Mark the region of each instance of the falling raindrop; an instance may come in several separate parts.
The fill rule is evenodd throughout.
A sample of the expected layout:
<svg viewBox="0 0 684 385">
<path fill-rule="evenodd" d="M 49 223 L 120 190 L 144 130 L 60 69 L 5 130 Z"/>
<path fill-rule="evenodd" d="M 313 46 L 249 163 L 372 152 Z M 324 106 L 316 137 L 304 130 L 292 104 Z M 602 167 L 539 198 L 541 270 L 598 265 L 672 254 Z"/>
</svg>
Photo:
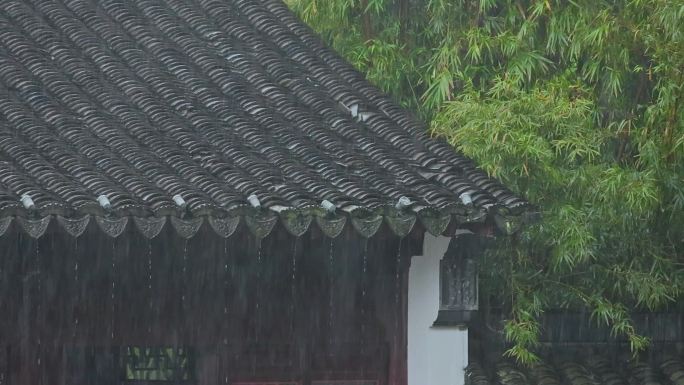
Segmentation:
<svg viewBox="0 0 684 385">
<path fill-rule="evenodd" d="M 39 240 L 35 239 L 35 258 L 36 262 L 37 288 L 38 301 L 37 302 L 37 318 L 38 330 L 36 338 L 37 340 L 37 362 L 39 377 L 39 383 L 43 384 L 42 367 L 42 342 L 40 336 L 40 331 L 42 324 L 43 326 L 42 311 L 43 293 L 42 286 L 43 284 L 42 279 L 41 260 L 40 255 Z"/>
<path fill-rule="evenodd" d="M 75 259 L 74 264 L 74 287 L 76 292 L 74 297 L 75 303 L 73 311 L 74 311 L 74 323 L 72 332 L 72 336 L 74 344 L 76 343 L 76 338 L 78 330 L 79 321 L 78 312 L 78 306 L 80 298 L 79 265 L 79 251 L 78 238 L 74 238 L 74 252 L 73 254 Z"/>
<path fill-rule="evenodd" d="M 256 290 L 255 313 L 255 341 L 258 342 L 261 323 L 261 315 L 260 306 L 262 286 L 262 275 L 261 277 L 262 269 L 262 244 L 261 239 L 258 239 L 256 247 L 257 247 L 257 265 Z"/>
<path fill-rule="evenodd" d="M 296 258 L 297 256 L 297 245 L 300 238 L 296 237 L 294 241 L 291 260 L 291 288 L 290 311 L 290 335 L 293 340 L 296 341 L 295 334 L 295 311 L 296 291 L 297 293 L 296 286 L 297 264 Z M 289 359 L 288 363 L 290 367 L 292 367 L 293 361 L 293 355 L 289 355 Z"/>
<path fill-rule="evenodd" d="M 0 256 L 0 292 L 5 292 L 6 288 L 5 289 L 4 276 L 4 266 L 5 262 L 7 259 L 6 255 L 2 255 L 4 256 Z M 1 370 L 0 371 L 0 385 L 4 385 L 5 383 L 4 378 L 5 380 L 5 372 Z M 3 305 L 2 298 L 0 298 L 0 308 L 1 310 L 4 306 Z"/>
<path fill-rule="evenodd" d="M 227 244 L 228 240 L 224 238 L 224 251 L 223 249 L 224 261 L 224 307 L 223 312 L 224 310 L 225 323 L 228 324 L 229 320 L 228 312 L 229 310 L 228 303 L 229 305 L 229 287 L 231 270 L 231 266 L 229 263 L 229 258 Z M 228 345 L 228 341 L 227 332 L 224 331 L 223 340 L 223 345 L 226 346 Z M 226 375 L 225 380 L 227 384 L 228 378 Z"/>
<path fill-rule="evenodd" d="M 8 259 L 4 254 L 1 258 L 0 256 L 0 279 L 3 279 L 4 277 L 4 264 L 5 264 L 7 259 Z M 4 283 L 2 282 L 0 282 L 0 290 L 4 290 Z M 2 379 L 2 373 L 0 373 L 0 385 L 2 385 L 3 384 Z M 0 305 L 2 304 L 0 301 Z"/>
<path fill-rule="evenodd" d="M 361 352 L 362 356 L 365 355 L 366 345 L 366 322 L 367 324 L 366 315 L 366 296 L 367 270 L 368 262 L 367 258 L 368 239 L 365 237 L 364 242 L 362 256 L 362 269 L 361 284 L 362 288 L 361 309 Z"/>
<path fill-rule="evenodd" d="M 399 320 L 401 316 L 400 302 L 401 282 L 400 272 L 402 260 L 401 259 L 401 253 L 402 247 L 403 237 L 399 239 L 396 258 L 395 277 L 395 288 L 394 292 L 395 296 L 395 302 L 394 304 L 396 313 L 394 317 L 393 344 L 393 349 L 397 349 L 398 345 L 398 340 Z"/>
<path fill-rule="evenodd" d="M 229 262 L 229 258 L 227 250 L 227 239 L 224 239 L 224 247 L 223 254 L 225 259 L 224 266 L 224 294 L 225 292 L 224 299 L 224 314 L 227 318 L 228 310 L 228 299 L 229 279 L 230 273 Z M 224 344 L 227 344 L 227 340 L 228 339 L 224 338 Z"/>
<path fill-rule="evenodd" d="M 296 261 L 297 245 L 299 239 L 298 236 L 295 240 L 292 253 L 291 264 L 291 294 L 290 311 L 291 315 L 290 319 L 291 323 L 290 328 L 292 333 L 294 333 L 294 313 L 295 309 L 296 289 L 296 283 L 297 265 Z"/>
<path fill-rule="evenodd" d="M 229 309 L 229 288 L 231 269 L 231 264 L 229 260 L 228 249 L 228 240 L 224 237 L 223 246 L 223 282 L 224 298 L 223 311 L 225 319 L 224 324 L 228 325 L 229 319 L 228 315 Z M 217 349 L 217 353 L 220 357 L 225 355 L 219 352 L 223 352 L 227 351 L 228 340 L 226 328 L 224 327 L 222 331 L 222 346 L 219 344 L 216 345 Z M 223 382 L 227 385 L 229 382 L 229 377 L 227 373 L 223 377 Z"/>
<path fill-rule="evenodd" d="M 188 240 L 185 238 L 184 243 L 182 261 L 182 275 L 183 285 L 181 297 L 181 305 L 183 312 L 183 314 L 187 314 L 186 303 L 186 291 L 188 284 L 187 269 L 188 247 Z"/>
<path fill-rule="evenodd" d="M 152 245 L 151 240 L 148 240 L 148 253 L 147 257 L 148 257 L 147 263 L 148 273 L 148 285 L 149 299 L 148 297 L 150 314 L 153 315 L 154 313 L 153 287 L 152 280 L 153 273 L 152 258 Z M 148 333 L 148 337 L 150 337 L 152 330 L 152 323 L 148 321 L 148 327 L 147 331 Z"/>
<path fill-rule="evenodd" d="M 334 282 L 334 262 L 333 247 L 334 239 L 330 237 L 329 250 L 329 256 L 328 260 L 329 266 L 329 299 L 328 320 L 329 340 L 329 344 L 332 348 L 334 341 Z"/>
<path fill-rule="evenodd" d="M 111 336 L 112 342 L 115 338 L 115 334 L 114 323 L 115 317 L 116 285 L 116 238 L 112 238 L 112 262 L 111 266 L 112 270 L 111 277 L 111 313 L 110 326 Z"/>
</svg>

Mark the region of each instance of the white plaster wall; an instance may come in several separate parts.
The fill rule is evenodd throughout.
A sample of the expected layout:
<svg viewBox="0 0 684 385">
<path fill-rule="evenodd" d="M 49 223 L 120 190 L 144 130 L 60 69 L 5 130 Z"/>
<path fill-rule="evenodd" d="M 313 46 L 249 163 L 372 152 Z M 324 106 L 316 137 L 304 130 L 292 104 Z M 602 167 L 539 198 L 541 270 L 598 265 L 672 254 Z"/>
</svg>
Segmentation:
<svg viewBox="0 0 684 385">
<path fill-rule="evenodd" d="M 408 292 L 408 385 L 464 385 L 464 371 L 468 361 L 468 331 L 453 327 L 431 327 L 437 316 L 439 305 L 439 263 L 447 249 L 450 238 L 446 237 L 435 237 L 426 233 L 424 241 L 423 255 L 412 257 L 409 273 Z"/>
</svg>

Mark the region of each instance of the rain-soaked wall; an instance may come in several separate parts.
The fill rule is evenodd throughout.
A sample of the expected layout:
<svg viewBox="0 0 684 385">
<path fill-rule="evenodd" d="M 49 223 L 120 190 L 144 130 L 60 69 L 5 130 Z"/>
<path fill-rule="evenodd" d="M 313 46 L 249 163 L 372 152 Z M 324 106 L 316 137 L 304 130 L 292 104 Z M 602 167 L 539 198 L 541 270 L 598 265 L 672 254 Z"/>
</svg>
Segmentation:
<svg viewBox="0 0 684 385">
<path fill-rule="evenodd" d="M 17 228 L 11 228 L 0 240 L 0 384 L 60 385 L 144 383 L 162 380 L 192 384 L 234 384 L 243 381 L 291 381 L 298 384 L 323 384 L 322 380 L 368 380 L 383 384 L 406 384 L 406 289 L 408 258 L 416 242 L 380 233 L 367 241 L 350 231 L 333 240 L 313 229 L 298 239 L 279 228 L 260 242 L 243 229 L 225 240 L 206 227 L 190 240 L 180 239 L 169 225 L 152 241 L 142 237 L 132 225 L 122 237 L 109 238 L 92 224 L 80 238 L 72 238 L 53 225 L 39 241 L 30 238 Z"/>
</svg>

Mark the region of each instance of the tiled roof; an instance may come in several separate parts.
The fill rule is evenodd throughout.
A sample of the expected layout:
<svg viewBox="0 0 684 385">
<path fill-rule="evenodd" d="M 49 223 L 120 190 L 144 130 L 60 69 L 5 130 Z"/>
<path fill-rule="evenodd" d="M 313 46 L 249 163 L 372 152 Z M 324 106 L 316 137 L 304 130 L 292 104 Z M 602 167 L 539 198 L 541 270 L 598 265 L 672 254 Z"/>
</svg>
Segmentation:
<svg viewBox="0 0 684 385">
<path fill-rule="evenodd" d="M 0 5 L 0 218 L 60 216 L 60 221 L 94 215 L 100 221 L 119 218 L 236 217 L 249 212 L 290 213 L 311 217 L 334 216 L 320 207 L 325 200 L 333 204 L 337 215 L 371 219 L 354 227 L 377 229 L 375 218 L 417 215 L 428 230 L 439 232 L 450 220 L 471 221 L 495 219 L 505 231 L 527 213 L 530 205 L 484 173 L 443 141 L 430 138 L 425 128 L 332 51 L 278 0 L 1 0 Z M 405 196 L 412 204 L 408 210 L 396 210 L 396 203 Z M 398 222 L 389 225 L 401 234 L 407 225 Z"/>
<path fill-rule="evenodd" d="M 480 363 L 471 363 L 467 371 L 466 380 L 466 385 L 621 385 L 625 384 L 634 385 L 684 385 L 684 356 L 679 352 L 674 351 L 669 354 L 660 354 L 656 357 L 645 356 L 634 360 L 627 351 L 617 357 L 604 351 L 579 349 L 572 355 L 545 357 L 542 362 L 526 367 L 505 361 L 500 362 L 488 367 Z"/>
</svg>

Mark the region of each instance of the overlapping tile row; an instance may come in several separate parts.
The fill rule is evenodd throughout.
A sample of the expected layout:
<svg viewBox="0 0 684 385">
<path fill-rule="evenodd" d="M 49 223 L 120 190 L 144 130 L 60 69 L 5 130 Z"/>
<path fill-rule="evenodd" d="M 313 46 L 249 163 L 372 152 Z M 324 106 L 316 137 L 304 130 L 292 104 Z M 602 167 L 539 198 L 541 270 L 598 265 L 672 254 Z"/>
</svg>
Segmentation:
<svg viewBox="0 0 684 385">
<path fill-rule="evenodd" d="M 232 218 L 247 215 L 253 223 L 278 212 L 282 221 L 303 217 L 295 233 L 315 217 L 324 220 L 350 214 L 357 229 L 375 228 L 384 215 L 393 230 L 401 233 L 419 217 L 429 230 L 438 231 L 453 215 L 462 221 L 478 221 L 493 216 L 505 231 L 515 227 L 530 213 L 528 204 L 476 168 L 474 164 L 441 141 L 429 137 L 424 126 L 370 84 L 357 71 L 328 48 L 278 0 L 3 0 L 0 4 L 0 217 L 15 216 L 39 219 L 51 215 L 63 218 L 108 217 Z M 324 200 L 333 204 L 337 214 L 321 209 Z M 395 205 L 404 196 L 412 205 Z"/>
<path fill-rule="evenodd" d="M 547 359 L 530 367 L 525 367 L 509 362 L 501 362 L 489 366 L 476 362 L 470 363 L 466 376 L 466 385 L 619 385 L 623 384 L 642 385 L 684 385 L 684 357 L 679 353 L 661 355 L 657 358 L 645 357 L 640 360 L 631 359 L 629 354 L 619 357 L 590 354 L 583 356 Z"/>
</svg>

